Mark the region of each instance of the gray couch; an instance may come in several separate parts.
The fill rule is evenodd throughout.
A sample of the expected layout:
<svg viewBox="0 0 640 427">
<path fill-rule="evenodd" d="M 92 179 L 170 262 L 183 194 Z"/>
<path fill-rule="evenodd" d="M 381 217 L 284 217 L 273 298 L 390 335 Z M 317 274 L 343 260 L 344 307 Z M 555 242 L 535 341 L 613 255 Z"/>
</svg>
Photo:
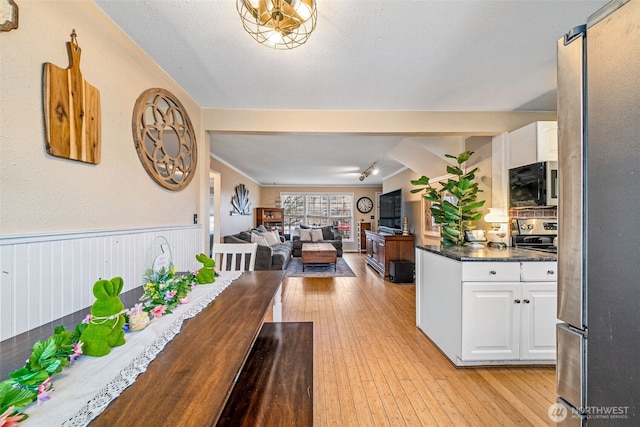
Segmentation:
<svg viewBox="0 0 640 427">
<path fill-rule="evenodd" d="M 286 269 L 292 254 L 292 241 L 285 241 L 281 238 L 283 241 L 279 244 L 272 246 L 264 246 L 258 245 L 256 255 L 255 270 L 282 270 Z M 251 230 L 249 231 L 244 231 L 233 235 L 223 236 L 223 243 L 251 243 Z"/>
<path fill-rule="evenodd" d="M 331 243 L 336 248 L 337 256 L 340 257 L 343 255 L 343 248 L 342 235 L 331 226 L 317 227 L 313 227 L 302 225 L 301 224 L 300 229 L 322 229 L 323 240 L 316 243 Z M 302 246 L 305 242 L 301 240 L 299 235 L 292 235 L 293 251 L 293 257 L 302 257 Z"/>
</svg>

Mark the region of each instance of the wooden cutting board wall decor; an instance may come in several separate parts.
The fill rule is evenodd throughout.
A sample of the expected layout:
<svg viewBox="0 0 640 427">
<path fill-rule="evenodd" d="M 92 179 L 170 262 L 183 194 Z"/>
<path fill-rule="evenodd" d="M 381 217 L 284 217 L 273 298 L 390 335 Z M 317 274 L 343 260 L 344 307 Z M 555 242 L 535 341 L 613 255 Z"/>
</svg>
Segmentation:
<svg viewBox="0 0 640 427">
<path fill-rule="evenodd" d="M 85 81 L 80 70 L 80 62 L 81 50 L 77 43 L 75 29 L 71 35 L 71 42 L 66 43 L 69 56 L 70 68 L 64 69 L 50 63 L 45 63 L 43 79 L 44 117 L 46 140 L 46 151 L 54 156 L 95 164 L 100 163 L 101 151 L 101 126 L 100 93 L 96 88 Z"/>
</svg>

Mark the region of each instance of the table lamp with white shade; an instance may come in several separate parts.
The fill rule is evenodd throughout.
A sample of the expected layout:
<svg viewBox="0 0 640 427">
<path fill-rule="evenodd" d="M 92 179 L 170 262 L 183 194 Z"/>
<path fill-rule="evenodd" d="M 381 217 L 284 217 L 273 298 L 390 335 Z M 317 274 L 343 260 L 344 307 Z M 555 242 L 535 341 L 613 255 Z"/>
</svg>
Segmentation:
<svg viewBox="0 0 640 427">
<path fill-rule="evenodd" d="M 507 225 L 509 219 L 505 208 L 489 208 L 489 213 L 484 216 L 484 221 L 491 225 L 491 229 L 487 232 L 488 246 L 494 248 L 507 248 L 508 230 Z"/>
</svg>

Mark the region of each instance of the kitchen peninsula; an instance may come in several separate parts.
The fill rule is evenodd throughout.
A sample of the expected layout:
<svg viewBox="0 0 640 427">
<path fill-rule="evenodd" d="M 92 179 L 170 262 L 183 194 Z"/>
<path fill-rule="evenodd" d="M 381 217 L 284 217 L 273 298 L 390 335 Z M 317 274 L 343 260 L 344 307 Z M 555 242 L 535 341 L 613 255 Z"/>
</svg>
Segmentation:
<svg viewBox="0 0 640 427">
<path fill-rule="evenodd" d="M 555 364 L 555 346 L 556 303 L 557 295 L 557 254 L 510 247 L 505 249 L 462 247 L 418 246 L 416 250 L 416 324 L 441 350 L 457 366 L 540 364 Z"/>
</svg>

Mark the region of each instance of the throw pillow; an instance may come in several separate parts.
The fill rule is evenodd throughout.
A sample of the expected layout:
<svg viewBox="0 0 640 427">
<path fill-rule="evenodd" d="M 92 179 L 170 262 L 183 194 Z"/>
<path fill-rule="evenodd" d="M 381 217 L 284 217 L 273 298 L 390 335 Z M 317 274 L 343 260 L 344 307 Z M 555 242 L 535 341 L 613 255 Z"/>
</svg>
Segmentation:
<svg viewBox="0 0 640 427">
<path fill-rule="evenodd" d="M 268 246 L 272 246 L 276 245 L 280 243 L 279 236 L 277 236 L 277 232 L 263 232 L 265 233 L 261 233 L 261 235 L 265 240 L 268 245 Z"/>
<path fill-rule="evenodd" d="M 324 240 L 323 238 L 323 234 L 321 229 L 312 229 L 311 232 L 311 241 L 314 242 L 320 242 Z"/>
<path fill-rule="evenodd" d="M 309 242 L 309 241 L 313 240 L 311 238 L 311 230 L 309 229 L 300 229 L 300 240 L 304 242 L 305 241 Z"/>
<path fill-rule="evenodd" d="M 264 236 L 254 233 L 252 233 L 251 236 L 251 242 L 254 243 L 258 243 L 259 246 L 269 246 Z"/>
<path fill-rule="evenodd" d="M 243 231 L 238 234 L 238 238 L 239 238 L 249 243 L 251 243 L 251 233 L 246 231 Z"/>
<path fill-rule="evenodd" d="M 333 226 L 329 225 L 321 228 L 324 240 L 333 240 L 334 238 Z"/>
</svg>

